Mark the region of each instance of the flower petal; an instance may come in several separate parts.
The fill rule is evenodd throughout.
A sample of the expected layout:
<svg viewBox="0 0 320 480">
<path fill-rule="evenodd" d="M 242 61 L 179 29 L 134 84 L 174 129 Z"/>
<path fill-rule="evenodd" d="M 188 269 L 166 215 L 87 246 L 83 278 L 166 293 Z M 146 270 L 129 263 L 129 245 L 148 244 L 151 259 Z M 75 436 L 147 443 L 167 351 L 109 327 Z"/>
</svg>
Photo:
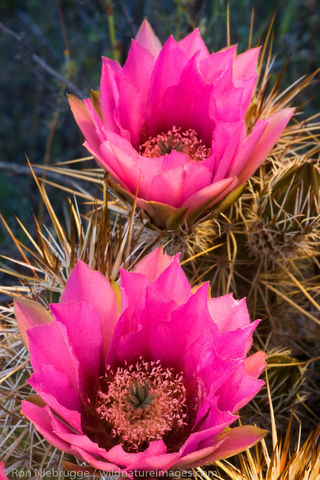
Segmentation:
<svg viewBox="0 0 320 480">
<path fill-rule="evenodd" d="M 163 158 L 163 165 L 161 173 L 153 178 L 151 182 L 150 189 L 151 194 L 148 197 L 154 201 L 172 206 L 178 208 L 182 205 L 185 200 L 210 184 L 212 175 L 208 168 L 195 162 L 191 162 L 186 155 L 176 151 L 172 151 L 171 153 Z M 187 157 L 187 163 L 183 166 L 173 167 L 174 163 L 178 163 L 180 156 Z"/>
<path fill-rule="evenodd" d="M 255 75 L 257 70 L 257 63 L 261 47 L 256 47 L 258 48 L 253 48 L 246 51 L 236 56 L 234 62 L 234 74 L 235 78 L 247 78 Z"/>
<path fill-rule="evenodd" d="M 119 128 L 121 136 L 129 140 L 133 147 L 137 149 L 139 147 L 142 133 L 146 129 L 145 124 L 145 115 L 146 107 L 145 103 L 146 99 L 142 96 L 138 89 L 130 79 L 122 73 L 118 81 L 119 99 L 114 111 L 114 118 Z M 129 104 L 131 108 L 127 108 Z"/>
<path fill-rule="evenodd" d="M 162 47 L 160 41 L 154 32 L 149 22 L 145 18 L 139 29 L 135 38 L 135 41 L 143 47 L 149 52 L 156 58 L 160 52 Z"/>
<path fill-rule="evenodd" d="M 93 306 L 99 316 L 102 335 L 103 337 L 103 351 L 106 352 L 110 344 L 116 322 L 120 314 L 117 302 L 116 295 L 107 278 L 99 272 L 91 270 L 89 266 L 79 259 L 68 280 L 64 292 L 61 296 L 60 301 L 62 303 L 79 302 L 83 301 Z"/>
<path fill-rule="evenodd" d="M 208 291 L 208 284 L 205 284 L 199 288 L 195 294 L 191 295 L 187 302 L 173 311 L 170 316 L 170 320 L 160 320 L 158 315 L 154 313 L 153 323 L 149 323 L 150 327 L 149 339 L 150 353 L 153 359 L 159 359 L 163 365 L 168 366 L 174 365 L 178 370 L 182 370 L 184 366 L 184 360 L 190 345 L 200 338 L 205 330 L 209 334 L 212 323 L 207 307 Z"/>
<path fill-rule="evenodd" d="M 8 480 L 8 478 L 5 471 L 5 465 L 3 461 L 1 461 L 0 464 L 0 480 Z"/>
<path fill-rule="evenodd" d="M 67 331 L 64 325 L 55 321 L 47 325 L 40 325 L 28 330 L 30 350 L 31 363 L 35 372 L 39 372 L 44 365 L 51 365 L 57 370 L 65 374 L 68 378 L 75 391 L 79 391 L 79 363 L 73 353 L 70 345 L 68 341 Z"/>
<path fill-rule="evenodd" d="M 135 273 L 140 273 L 146 276 L 150 281 L 154 281 L 158 278 L 161 273 L 169 267 L 176 257 L 172 257 L 165 253 L 162 247 L 158 247 L 153 250 L 140 261 L 137 265 L 134 270 Z M 178 261 L 180 257 L 180 254 L 177 254 Z"/>
<path fill-rule="evenodd" d="M 163 96 L 168 88 L 178 84 L 182 72 L 188 60 L 187 56 L 186 56 L 172 36 L 171 35 L 164 45 L 158 57 L 154 66 L 150 81 L 150 85 L 147 106 L 148 104 L 147 125 L 148 135 L 153 136 L 162 131 L 166 131 L 166 117 L 167 113 L 164 109 L 162 105 Z"/>
<path fill-rule="evenodd" d="M 168 88 L 163 95 L 163 109 L 166 113 L 166 122 L 164 130 L 166 131 L 170 129 L 174 126 L 178 126 L 185 130 L 194 129 L 200 137 L 206 144 L 210 145 L 215 124 L 215 122 L 210 115 L 209 107 L 213 89 L 213 85 L 206 83 L 199 72 L 198 63 L 198 56 L 194 55 L 189 61 L 182 72 L 179 80 L 177 84 Z"/>
<path fill-rule="evenodd" d="M 234 160 L 230 171 L 230 175 L 240 175 L 242 170 L 245 166 L 249 159 L 253 157 L 253 153 L 255 149 L 267 126 L 267 121 L 265 120 L 259 119 L 248 136 L 247 136 L 237 154 Z"/>
<path fill-rule="evenodd" d="M 195 53 L 199 52 L 199 59 L 207 58 L 209 56 L 209 52 L 199 32 L 199 28 L 195 28 L 191 33 L 178 42 L 178 44 L 181 49 L 187 56 L 189 58 L 193 57 Z"/>
<path fill-rule="evenodd" d="M 27 298 L 19 297 L 14 300 L 14 307 L 15 315 L 18 325 L 21 336 L 24 343 L 27 349 L 29 349 L 29 343 L 28 339 L 27 330 L 38 325 L 47 324 L 53 321 L 53 319 L 49 312 L 39 303 Z"/>
<path fill-rule="evenodd" d="M 138 456 L 127 465 L 127 471 L 136 470 L 152 470 L 150 469 L 157 470 L 166 471 L 176 460 L 179 456 L 178 452 L 169 454 L 167 452 L 167 448 L 163 440 L 159 440 L 150 442 L 148 448 L 144 451 Z"/>
<path fill-rule="evenodd" d="M 69 444 L 58 437 L 53 431 L 51 421 L 50 410 L 47 406 L 42 408 L 28 401 L 24 400 L 22 403 L 21 413 L 33 423 L 37 429 L 45 438 L 48 442 L 60 450 L 69 453 L 71 452 L 71 448 Z"/>
<path fill-rule="evenodd" d="M 79 99 L 73 95 L 68 95 L 68 98 L 71 109 L 75 119 L 81 131 L 88 142 L 90 144 L 96 149 L 98 149 L 100 142 L 98 134 L 94 123 L 84 102 Z"/>
<path fill-rule="evenodd" d="M 216 158 L 213 173 L 213 183 L 217 182 L 225 178 L 230 175 L 230 171 L 232 168 L 233 163 L 239 149 L 245 138 L 245 126 L 243 122 L 226 123 L 220 122 L 217 125 L 213 135 L 213 143 L 215 147 L 214 153 Z"/>
<path fill-rule="evenodd" d="M 264 131 L 252 154 L 239 174 L 238 178 L 240 183 L 245 182 L 255 171 L 261 163 L 268 155 L 276 143 L 285 128 L 293 115 L 295 110 L 294 108 L 285 108 L 267 118 L 267 126 Z"/>
<path fill-rule="evenodd" d="M 119 100 L 118 75 L 121 73 L 121 66 L 115 61 L 105 57 L 102 57 L 102 68 L 99 99 L 100 107 L 104 125 L 106 129 L 119 134 L 119 129 L 114 118 L 114 112 Z"/>
<path fill-rule="evenodd" d="M 51 417 L 52 428 L 54 433 L 60 438 L 66 442 L 71 445 L 71 452 L 76 447 L 80 448 L 83 452 L 103 458 L 107 460 L 107 452 L 104 448 L 100 448 L 97 444 L 88 438 L 85 434 L 81 434 L 75 433 L 64 423 L 56 416 L 52 412 L 48 412 Z"/>
<path fill-rule="evenodd" d="M 155 59 L 154 59 L 153 55 L 136 41 L 132 39 L 127 59 L 123 67 L 122 71 L 125 76 L 134 84 L 142 96 L 146 104 L 148 88 L 149 90 L 149 82 Z"/>
<path fill-rule="evenodd" d="M 78 393 L 71 384 L 67 376 L 62 372 L 57 370 L 51 365 L 44 365 L 32 375 L 28 382 L 44 401 L 50 407 L 77 431 L 82 433 L 81 420 L 81 413 L 82 406 L 79 394 Z"/>
<path fill-rule="evenodd" d="M 236 412 L 249 402 L 261 389 L 264 386 L 265 382 L 254 377 L 246 373 L 245 365 L 241 364 L 235 372 L 230 377 L 227 382 L 222 385 L 217 393 L 219 397 L 218 406 L 222 411 L 228 410 L 232 412 Z"/>
<path fill-rule="evenodd" d="M 253 446 L 267 435 L 267 431 L 254 426 L 242 426 L 230 429 L 216 437 L 215 441 L 222 442 L 218 448 L 213 453 L 202 460 L 200 465 L 212 463 L 218 460 L 227 458 L 237 454 L 248 448 Z"/>
<path fill-rule="evenodd" d="M 222 432 L 225 428 L 235 421 L 238 417 L 234 415 L 227 411 L 222 411 L 217 407 L 216 403 L 212 402 L 210 411 L 212 426 L 208 428 L 191 433 L 191 434 L 183 445 L 180 450 L 181 460 L 187 455 L 198 450 L 201 450 L 203 444 L 203 448 L 207 448 L 208 441 L 211 445 L 215 440 L 215 436 Z"/>
<path fill-rule="evenodd" d="M 210 314 L 213 320 L 218 327 L 220 331 L 230 331 L 245 327 L 250 324 L 250 318 L 246 303 L 246 299 L 236 300 L 233 297 L 233 293 L 214 298 L 210 298 L 208 301 L 208 306 Z"/>
<path fill-rule="evenodd" d="M 98 381 L 100 372 L 101 360 L 105 360 L 102 350 L 102 339 L 100 319 L 96 310 L 92 305 L 84 302 L 69 302 L 71 303 L 50 304 L 51 310 L 57 322 L 65 327 L 68 335 L 68 342 L 72 349 L 73 354 L 77 359 L 79 363 L 79 379 L 81 383 L 81 391 L 91 392 Z"/>
<path fill-rule="evenodd" d="M 227 358 L 239 358 L 244 356 L 248 352 L 252 345 L 252 335 L 257 326 L 260 322 L 260 320 L 256 320 L 245 327 L 236 329 L 237 330 L 228 331 L 216 334 L 216 340 L 214 348 L 218 354 Z"/>
<path fill-rule="evenodd" d="M 149 306 L 152 310 L 155 307 L 154 314 L 157 310 L 156 304 L 164 303 L 163 300 L 167 303 L 173 302 L 177 306 L 184 304 L 190 296 L 191 292 L 191 286 L 183 270 L 179 264 L 179 256 L 176 255 L 173 259 L 172 263 L 168 266 L 168 268 L 161 273 L 155 282 L 151 283 L 147 289 L 146 295 L 149 301 L 153 300 L 155 304 Z"/>
<path fill-rule="evenodd" d="M 251 376 L 255 377 L 259 377 L 266 365 L 266 361 L 267 355 L 265 352 L 259 351 L 249 357 L 245 359 L 245 363 L 246 373 Z"/>
<path fill-rule="evenodd" d="M 268 432 L 259 428 L 252 426 L 242 426 L 229 429 L 214 438 L 214 443 L 210 446 L 202 450 L 193 452 L 178 461 L 174 466 L 174 468 L 194 468 L 213 463 L 218 460 L 227 458 L 255 445 L 259 441 L 263 439 Z"/>
<path fill-rule="evenodd" d="M 202 60 L 199 65 L 201 73 L 206 82 L 216 83 L 216 80 L 223 75 L 223 83 L 226 88 L 229 88 L 232 84 L 233 61 L 237 48 L 236 44 L 232 46 L 224 49 L 212 54 L 208 57 Z"/>
<path fill-rule="evenodd" d="M 205 209 L 214 204 L 216 198 L 222 193 L 227 190 L 230 185 L 234 183 L 234 178 L 229 178 L 223 179 L 208 186 L 195 193 L 185 200 L 182 206 L 185 207 L 189 207 L 188 216 L 190 217 L 191 215 L 196 213 L 197 209 L 201 207 Z"/>
<path fill-rule="evenodd" d="M 100 460 L 96 458 L 91 454 L 79 447 L 72 445 L 71 448 L 70 453 L 83 460 L 96 469 L 101 471 L 108 472 L 113 475 L 113 474 L 122 476 L 130 478 L 130 476 L 126 474 L 116 465 L 112 464 L 107 461 Z"/>
</svg>

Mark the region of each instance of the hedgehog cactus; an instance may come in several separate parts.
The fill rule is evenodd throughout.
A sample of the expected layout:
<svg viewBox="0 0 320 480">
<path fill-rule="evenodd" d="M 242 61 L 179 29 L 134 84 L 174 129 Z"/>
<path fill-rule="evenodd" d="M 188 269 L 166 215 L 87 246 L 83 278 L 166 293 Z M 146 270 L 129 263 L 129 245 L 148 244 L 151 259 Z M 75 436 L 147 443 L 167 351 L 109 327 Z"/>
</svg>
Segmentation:
<svg viewBox="0 0 320 480">
<path fill-rule="evenodd" d="M 298 405 L 301 401 L 305 400 L 305 395 L 303 391 L 303 387 L 305 380 L 306 367 L 301 365 L 297 359 L 293 357 L 290 350 L 277 347 L 270 351 L 267 358 L 268 372 L 268 376 L 271 394 L 273 409 L 277 417 L 278 422 L 284 419 L 287 421 L 287 415 L 291 408 Z M 267 415 L 270 408 L 266 388 L 265 386 L 261 393 L 256 396 L 255 404 L 258 405 L 259 411 L 263 412 Z"/>
<path fill-rule="evenodd" d="M 249 250 L 251 255 L 257 258 L 261 258 L 269 265 L 276 265 L 281 258 L 284 262 L 289 258 L 293 258 L 302 249 L 312 254 L 315 243 L 309 240 L 317 240 L 317 232 L 320 220 L 319 206 L 320 200 L 320 174 L 319 163 L 311 160 L 305 161 L 294 159 L 290 165 L 286 164 L 279 167 L 270 181 L 255 197 L 247 232 Z"/>
</svg>

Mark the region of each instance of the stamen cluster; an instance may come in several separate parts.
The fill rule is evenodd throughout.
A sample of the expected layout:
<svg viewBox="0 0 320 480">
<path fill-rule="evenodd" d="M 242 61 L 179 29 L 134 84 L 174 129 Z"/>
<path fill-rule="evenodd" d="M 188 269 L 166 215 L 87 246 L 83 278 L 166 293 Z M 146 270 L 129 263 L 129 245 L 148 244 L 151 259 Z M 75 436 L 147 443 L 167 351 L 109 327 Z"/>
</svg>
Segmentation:
<svg viewBox="0 0 320 480">
<path fill-rule="evenodd" d="M 139 147 L 139 152 L 142 156 L 149 157 L 156 157 L 171 153 L 174 150 L 187 154 L 193 161 L 201 161 L 211 155 L 211 149 L 206 146 L 195 130 L 191 129 L 183 130 L 174 126 L 169 131 L 160 133 L 154 137 L 149 137 L 148 140 Z"/>
<path fill-rule="evenodd" d="M 186 409 L 186 391 L 182 375 L 171 368 L 162 368 L 160 361 L 147 362 L 140 358 L 136 363 L 117 368 L 115 372 L 109 367 L 106 372 L 101 389 L 97 395 L 96 410 L 100 418 L 106 421 L 110 428 L 112 437 L 118 441 L 129 451 L 137 451 L 146 446 L 150 441 L 162 439 L 165 434 L 178 429 L 186 425 L 187 416 Z"/>
</svg>

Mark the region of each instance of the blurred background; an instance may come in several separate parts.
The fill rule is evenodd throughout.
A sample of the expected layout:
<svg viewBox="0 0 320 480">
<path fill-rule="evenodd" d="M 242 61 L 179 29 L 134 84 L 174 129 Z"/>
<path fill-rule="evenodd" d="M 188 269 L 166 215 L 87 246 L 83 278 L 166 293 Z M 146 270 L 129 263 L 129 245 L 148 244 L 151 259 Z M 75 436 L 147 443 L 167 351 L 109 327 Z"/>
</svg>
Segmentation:
<svg viewBox="0 0 320 480">
<path fill-rule="evenodd" d="M 162 42 L 172 33 L 178 40 L 198 26 L 210 50 L 218 50 L 226 45 L 227 31 L 226 27 L 227 5 L 225 0 L 166 0 L 50 0 L 0 0 L 0 112 L 0 211 L 16 234 L 20 235 L 14 215 L 18 216 L 27 225 L 32 225 L 32 214 L 39 211 L 39 198 L 36 186 L 30 174 L 25 155 L 29 157 L 32 163 L 48 164 L 88 155 L 82 146 L 82 136 L 71 115 L 66 98 L 67 92 L 83 97 L 88 96 L 89 89 L 98 89 L 102 54 L 124 62 L 130 43 L 144 17 L 148 18 Z M 274 54 L 273 76 L 276 80 L 289 55 L 290 60 L 282 81 L 283 89 L 303 75 L 313 72 L 319 64 L 320 54 L 319 20 L 320 16 L 320 3 L 315 0 L 271 0 L 267 2 L 243 0 L 230 0 L 231 43 L 239 43 L 239 52 L 248 46 L 251 12 L 254 8 L 253 45 L 264 37 L 272 17 L 275 12 L 273 56 Z M 320 110 L 320 99 L 317 95 L 318 82 L 314 81 L 312 85 L 297 98 L 295 105 L 304 105 L 305 115 L 311 115 Z M 1 253 L 10 254 L 12 246 L 9 236 L 1 224 L 0 231 Z M 59 211 L 62 193 L 49 187 L 49 196 Z"/>
</svg>

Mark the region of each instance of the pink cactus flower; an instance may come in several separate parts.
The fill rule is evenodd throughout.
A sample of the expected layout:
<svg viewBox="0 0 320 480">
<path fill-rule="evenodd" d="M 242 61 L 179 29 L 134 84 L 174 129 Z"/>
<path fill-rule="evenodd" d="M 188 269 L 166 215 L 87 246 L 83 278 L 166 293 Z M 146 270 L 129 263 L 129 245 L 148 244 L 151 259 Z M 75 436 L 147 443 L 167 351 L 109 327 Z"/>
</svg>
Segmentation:
<svg viewBox="0 0 320 480">
<path fill-rule="evenodd" d="M 16 317 L 22 334 L 30 351 L 33 374 L 28 381 L 39 396 L 22 402 L 22 412 L 48 441 L 60 450 L 69 453 L 102 471 L 117 472 L 131 476 L 135 470 L 167 471 L 173 469 L 186 469 L 225 458 L 253 445 L 265 435 L 265 431 L 253 426 L 227 427 L 238 419 L 237 411 L 251 400 L 265 383 L 257 378 L 265 367 L 265 354 L 260 351 L 247 357 L 258 321 L 250 322 L 245 300 L 235 301 L 231 294 L 216 298 L 208 298 L 208 284 L 204 284 L 194 292 L 179 264 L 179 254 L 172 258 L 158 248 L 142 260 L 133 272 L 121 271 L 121 313 L 118 306 L 117 296 L 106 277 L 79 261 L 70 276 L 59 303 L 49 305 L 51 312 L 32 300 L 21 298 L 15 300 Z"/>
<path fill-rule="evenodd" d="M 0 463 L 0 480 L 8 480 L 8 478 L 5 472 L 5 465 L 3 461 L 1 462 Z"/>
<path fill-rule="evenodd" d="M 246 182 L 268 155 L 295 111 L 290 108 L 283 109 L 266 118 L 260 118 L 248 133 L 245 118 L 258 76 L 256 71 L 259 48 L 254 48 L 236 56 L 236 46 L 232 46 L 212 54 L 209 53 L 197 29 L 178 43 L 172 36 L 162 45 L 149 24 L 145 19 L 131 45 L 124 67 L 109 58 L 103 58 L 100 92 L 93 92 L 92 98 L 81 101 L 73 96 L 69 96 L 72 112 L 85 138 L 84 145 L 103 168 L 107 170 L 115 182 L 113 186 L 128 198 L 132 199 L 136 196 L 137 205 L 144 209 L 156 224 L 163 227 L 173 228 L 182 223 L 191 224 L 241 185 Z"/>
</svg>

